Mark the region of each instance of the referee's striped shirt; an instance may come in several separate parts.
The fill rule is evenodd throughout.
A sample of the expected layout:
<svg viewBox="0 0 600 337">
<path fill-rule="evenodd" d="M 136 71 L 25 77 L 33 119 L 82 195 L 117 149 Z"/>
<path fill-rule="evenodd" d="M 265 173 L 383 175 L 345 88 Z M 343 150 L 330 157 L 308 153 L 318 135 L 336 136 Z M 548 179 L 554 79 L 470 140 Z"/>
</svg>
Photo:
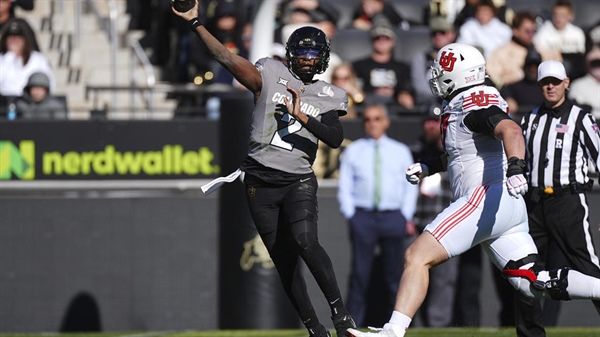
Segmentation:
<svg viewBox="0 0 600 337">
<path fill-rule="evenodd" d="M 584 184 L 589 181 L 588 172 L 588 161 L 592 161 L 598 170 L 600 166 L 600 134 L 597 123 L 591 113 L 584 111 L 569 100 L 565 100 L 563 104 L 553 110 L 540 106 L 524 116 L 521 123 L 526 144 L 529 179 L 531 186 L 541 188 L 551 186 L 555 187 L 566 186 L 577 183 Z"/>
</svg>

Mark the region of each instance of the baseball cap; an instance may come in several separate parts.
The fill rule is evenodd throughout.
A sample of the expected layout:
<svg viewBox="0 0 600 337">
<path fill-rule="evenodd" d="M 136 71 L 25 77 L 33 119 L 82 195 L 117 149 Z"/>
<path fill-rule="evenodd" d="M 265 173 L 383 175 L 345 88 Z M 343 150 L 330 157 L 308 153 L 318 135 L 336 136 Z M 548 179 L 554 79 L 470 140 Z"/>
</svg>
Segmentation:
<svg viewBox="0 0 600 337">
<path fill-rule="evenodd" d="M 235 16 L 236 14 L 236 6 L 234 2 L 232 1 L 220 1 L 217 5 L 215 12 L 215 17 L 220 18 L 226 16 Z"/>
<path fill-rule="evenodd" d="M 447 32 L 452 31 L 454 30 L 454 26 L 444 17 L 440 16 L 434 16 L 430 18 L 429 24 L 429 28 L 431 32 Z"/>
<path fill-rule="evenodd" d="M 562 80 L 566 79 L 567 77 L 564 65 L 560 62 L 553 60 L 545 61 L 540 64 L 538 68 L 538 76 L 537 80 L 540 81 L 547 77 L 553 77 Z"/>
<path fill-rule="evenodd" d="M 538 66 L 542 63 L 542 58 L 539 52 L 538 53 L 535 49 L 531 49 L 526 56 L 525 63 L 524 62 L 525 65 L 534 64 Z"/>
<path fill-rule="evenodd" d="M 385 36 L 395 40 L 396 38 L 396 34 L 393 28 L 387 25 L 383 24 L 382 25 L 378 25 L 373 27 L 371 30 L 371 37 L 374 38 L 380 36 Z"/>
<path fill-rule="evenodd" d="M 9 25 L 6 32 L 6 35 L 24 35 L 24 32 L 21 26 L 17 22 L 13 21 L 12 20 Z"/>
</svg>

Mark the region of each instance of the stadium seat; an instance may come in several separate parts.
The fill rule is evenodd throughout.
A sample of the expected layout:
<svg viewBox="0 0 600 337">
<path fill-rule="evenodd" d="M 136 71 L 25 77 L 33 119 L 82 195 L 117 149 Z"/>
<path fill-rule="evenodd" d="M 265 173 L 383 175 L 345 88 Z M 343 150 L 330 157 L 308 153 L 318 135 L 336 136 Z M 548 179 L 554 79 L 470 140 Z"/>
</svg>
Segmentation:
<svg viewBox="0 0 600 337">
<path fill-rule="evenodd" d="M 431 45 L 429 33 L 429 28 L 424 26 L 417 26 L 406 31 L 399 29 L 396 30 L 397 36 L 397 40 L 394 53 L 396 59 L 404 62 L 409 63 L 414 55 L 426 50 Z"/>
<path fill-rule="evenodd" d="M 331 41 L 331 50 L 341 58 L 346 61 L 352 62 L 369 56 L 372 50 L 370 34 L 368 31 L 364 31 L 351 28 L 337 30 L 335 37 Z"/>
</svg>

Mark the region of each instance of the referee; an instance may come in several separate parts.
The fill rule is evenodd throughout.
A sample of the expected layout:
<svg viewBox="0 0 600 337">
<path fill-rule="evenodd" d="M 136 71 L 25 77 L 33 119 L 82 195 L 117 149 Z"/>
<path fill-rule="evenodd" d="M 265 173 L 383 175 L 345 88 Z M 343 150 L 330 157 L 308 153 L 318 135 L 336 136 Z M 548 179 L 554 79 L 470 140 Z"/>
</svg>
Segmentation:
<svg viewBox="0 0 600 337">
<path fill-rule="evenodd" d="M 557 61 L 547 61 L 539 64 L 537 81 L 543 95 L 543 104 L 524 116 L 522 124 L 527 151 L 528 178 L 531 189 L 526 198 L 528 208 L 530 233 L 536 243 L 542 265 L 545 264 L 548 253 L 548 242 L 555 241 L 573 269 L 595 277 L 600 277 L 599 259 L 591 238 L 589 218 L 589 207 L 585 193 L 591 189 L 593 182 L 588 176 L 588 161 L 594 162 L 596 169 L 600 168 L 600 138 L 597 124 L 591 113 L 583 110 L 565 97 L 570 80 L 567 76 L 563 64 Z M 542 313 L 540 301 L 519 296 L 516 313 L 517 336 L 535 337 L 546 336 L 541 317 Z M 595 307 L 600 315 L 600 301 L 593 301 Z"/>
</svg>

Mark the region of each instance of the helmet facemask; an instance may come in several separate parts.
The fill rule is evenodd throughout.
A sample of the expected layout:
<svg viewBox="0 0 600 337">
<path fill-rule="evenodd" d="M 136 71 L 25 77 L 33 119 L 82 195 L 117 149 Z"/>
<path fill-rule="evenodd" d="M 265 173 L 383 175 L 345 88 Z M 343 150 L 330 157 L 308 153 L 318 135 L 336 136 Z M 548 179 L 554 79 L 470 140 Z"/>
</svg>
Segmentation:
<svg viewBox="0 0 600 337">
<path fill-rule="evenodd" d="M 286 55 L 288 66 L 293 73 L 303 80 L 311 80 L 314 75 L 323 73 L 327 69 L 329 60 L 330 50 L 329 42 L 324 33 L 318 29 L 313 27 L 304 27 L 295 31 L 290 37 L 286 46 Z M 314 60 L 312 65 L 305 65 L 306 60 Z"/>
</svg>

